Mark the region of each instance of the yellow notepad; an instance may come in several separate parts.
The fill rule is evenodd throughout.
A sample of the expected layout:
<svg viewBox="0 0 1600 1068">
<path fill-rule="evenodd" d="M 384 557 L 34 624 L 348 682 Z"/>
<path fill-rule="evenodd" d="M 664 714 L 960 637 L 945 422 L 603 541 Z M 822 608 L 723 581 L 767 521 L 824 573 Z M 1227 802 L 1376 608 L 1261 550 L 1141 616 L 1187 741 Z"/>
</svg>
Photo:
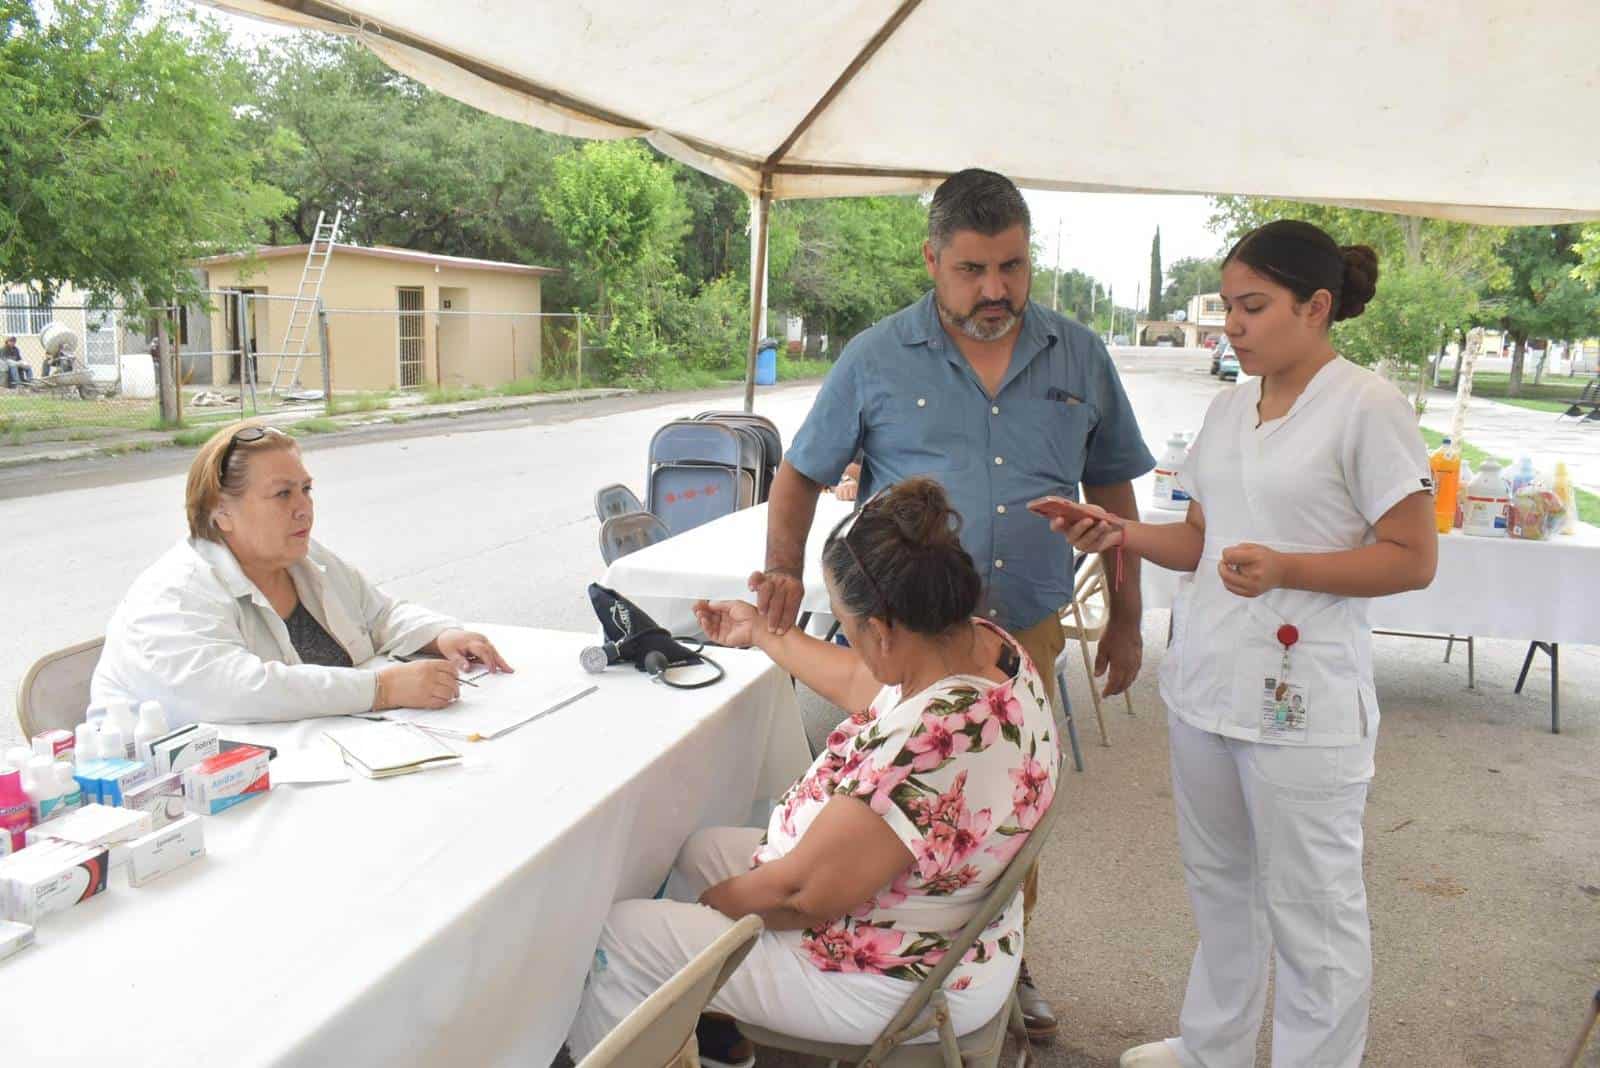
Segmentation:
<svg viewBox="0 0 1600 1068">
<path fill-rule="evenodd" d="M 394 776 L 459 763 L 462 756 L 433 735 L 410 725 L 384 722 L 367 722 L 325 731 L 326 736 L 342 751 L 346 763 L 365 776 L 374 779 Z"/>
</svg>

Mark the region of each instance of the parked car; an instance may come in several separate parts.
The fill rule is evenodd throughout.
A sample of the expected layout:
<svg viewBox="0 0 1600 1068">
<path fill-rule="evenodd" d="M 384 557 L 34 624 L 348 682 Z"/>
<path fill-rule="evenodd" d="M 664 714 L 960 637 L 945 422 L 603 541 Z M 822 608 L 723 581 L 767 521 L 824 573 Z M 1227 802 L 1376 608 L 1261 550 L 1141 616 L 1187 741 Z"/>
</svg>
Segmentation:
<svg viewBox="0 0 1600 1068">
<path fill-rule="evenodd" d="M 1221 370 L 1221 362 L 1225 356 L 1232 354 L 1233 348 L 1226 336 L 1221 336 L 1216 341 L 1212 354 L 1210 369 L 1210 374 L 1214 376 L 1219 375 Z"/>
<path fill-rule="evenodd" d="M 1230 346 L 1228 353 L 1222 357 L 1219 363 L 1219 376 L 1222 381 L 1236 382 L 1240 376 L 1241 367 L 1237 357 Z"/>
</svg>

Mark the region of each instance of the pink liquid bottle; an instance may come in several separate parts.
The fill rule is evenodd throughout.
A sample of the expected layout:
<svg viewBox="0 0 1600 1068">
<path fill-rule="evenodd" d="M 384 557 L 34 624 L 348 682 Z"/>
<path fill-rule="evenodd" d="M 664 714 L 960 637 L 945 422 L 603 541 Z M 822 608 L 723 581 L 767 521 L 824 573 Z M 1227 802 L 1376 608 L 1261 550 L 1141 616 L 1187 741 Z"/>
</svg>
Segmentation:
<svg viewBox="0 0 1600 1068">
<path fill-rule="evenodd" d="M 26 843 L 25 833 L 33 824 L 30 802 L 22 787 L 20 769 L 8 764 L 0 764 L 0 834 L 9 833 L 12 852 L 23 849 Z"/>
</svg>

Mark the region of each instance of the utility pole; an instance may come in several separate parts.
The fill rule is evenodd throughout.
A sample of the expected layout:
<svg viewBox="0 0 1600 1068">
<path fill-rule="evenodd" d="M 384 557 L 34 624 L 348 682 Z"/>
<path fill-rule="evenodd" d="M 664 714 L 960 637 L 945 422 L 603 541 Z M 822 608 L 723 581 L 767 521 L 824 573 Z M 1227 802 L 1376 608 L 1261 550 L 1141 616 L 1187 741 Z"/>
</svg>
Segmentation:
<svg viewBox="0 0 1600 1068">
<path fill-rule="evenodd" d="M 1061 266 L 1061 242 L 1062 220 L 1058 216 L 1058 225 L 1056 245 L 1056 257 L 1052 291 L 1052 312 L 1058 311 L 1059 286 Z"/>
</svg>

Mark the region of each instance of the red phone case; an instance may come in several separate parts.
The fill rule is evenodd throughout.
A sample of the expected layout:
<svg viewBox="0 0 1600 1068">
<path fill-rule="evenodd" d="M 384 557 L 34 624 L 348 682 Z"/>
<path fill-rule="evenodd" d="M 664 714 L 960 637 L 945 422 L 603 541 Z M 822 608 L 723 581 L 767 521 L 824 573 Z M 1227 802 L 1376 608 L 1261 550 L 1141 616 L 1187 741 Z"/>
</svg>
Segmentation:
<svg viewBox="0 0 1600 1068">
<path fill-rule="evenodd" d="M 1045 496 L 1029 502 L 1027 506 L 1031 511 L 1047 518 L 1061 518 L 1071 521 L 1086 519 L 1102 519 L 1099 514 L 1080 503 L 1058 496 Z"/>
</svg>

